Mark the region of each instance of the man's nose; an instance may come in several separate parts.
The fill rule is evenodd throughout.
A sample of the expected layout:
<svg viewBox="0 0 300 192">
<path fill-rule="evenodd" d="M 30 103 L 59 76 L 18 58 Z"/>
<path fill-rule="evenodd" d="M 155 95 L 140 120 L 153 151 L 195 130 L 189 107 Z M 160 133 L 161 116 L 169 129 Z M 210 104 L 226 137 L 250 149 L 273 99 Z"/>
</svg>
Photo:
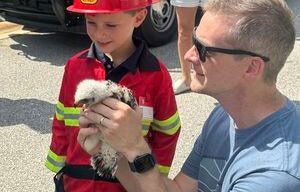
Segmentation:
<svg viewBox="0 0 300 192">
<path fill-rule="evenodd" d="M 192 63 L 198 60 L 199 60 L 199 58 L 196 47 L 193 45 L 185 54 L 184 59 L 189 62 L 193 62 Z"/>
</svg>

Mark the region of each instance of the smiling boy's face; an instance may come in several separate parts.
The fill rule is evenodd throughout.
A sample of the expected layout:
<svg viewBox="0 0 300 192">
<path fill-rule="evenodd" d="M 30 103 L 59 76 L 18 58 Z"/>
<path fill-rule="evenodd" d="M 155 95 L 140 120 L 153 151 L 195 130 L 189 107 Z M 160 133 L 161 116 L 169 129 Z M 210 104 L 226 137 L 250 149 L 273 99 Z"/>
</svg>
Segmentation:
<svg viewBox="0 0 300 192">
<path fill-rule="evenodd" d="M 90 38 L 98 45 L 102 52 L 106 53 L 121 52 L 123 47 L 124 48 L 128 47 L 128 43 L 132 43 L 132 36 L 133 32 L 136 27 L 140 26 L 146 16 L 147 10 L 143 9 L 138 11 L 134 14 L 133 12 L 123 12 L 108 14 L 110 13 L 92 14 L 85 14 L 86 20 L 86 24 L 87 32 Z"/>
</svg>

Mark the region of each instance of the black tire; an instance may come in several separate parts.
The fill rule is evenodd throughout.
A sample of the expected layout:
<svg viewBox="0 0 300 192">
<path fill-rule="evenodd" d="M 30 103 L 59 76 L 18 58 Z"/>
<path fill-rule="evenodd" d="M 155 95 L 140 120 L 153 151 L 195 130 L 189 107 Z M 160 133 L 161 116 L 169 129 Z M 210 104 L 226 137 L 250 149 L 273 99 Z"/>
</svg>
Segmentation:
<svg viewBox="0 0 300 192">
<path fill-rule="evenodd" d="M 169 42 L 177 33 L 177 24 L 175 8 L 170 4 L 170 0 L 162 0 L 162 2 L 161 7 L 160 5 L 161 10 L 157 11 L 152 8 L 152 6 L 148 8 L 148 12 L 147 16 L 145 20 L 137 32 L 147 43 L 150 46 L 160 46 Z"/>
</svg>

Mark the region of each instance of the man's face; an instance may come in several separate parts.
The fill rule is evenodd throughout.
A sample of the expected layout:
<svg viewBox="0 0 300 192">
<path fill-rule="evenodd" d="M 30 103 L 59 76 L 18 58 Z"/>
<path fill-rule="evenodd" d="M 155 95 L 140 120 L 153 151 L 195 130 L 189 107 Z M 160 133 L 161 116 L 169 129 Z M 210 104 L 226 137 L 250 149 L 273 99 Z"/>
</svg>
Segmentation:
<svg viewBox="0 0 300 192">
<path fill-rule="evenodd" d="M 192 77 L 191 88 L 193 91 L 213 96 L 213 97 L 217 98 L 222 95 L 228 93 L 233 93 L 239 86 L 242 81 L 243 74 L 246 69 L 246 65 L 244 65 L 242 60 L 238 60 L 232 55 L 214 52 L 207 52 L 205 59 L 205 62 L 201 61 L 197 50 L 194 45 L 185 55 L 185 59 L 192 63 L 194 70 L 193 76 Z M 195 36 L 200 42 L 206 46 L 223 48 L 228 49 L 235 48 L 229 44 L 225 42 L 225 37 L 231 25 L 233 25 L 234 20 L 228 16 L 222 15 L 216 15 L 208 12 L 203 15 L 200 23 L 195 32 Z"/>
<path fill-rule="evenodd" d="M 98 46 L 102 52 L 107 53 L 113 54 L 115 52 L 122 52 L 122 48 L 126 48 L 131 41 L 134 28 L 139 26 L 141 22 L 137 18 L 141 12 L 138 12 L 134 15 L 128 13 L 122 12 L 118 13 L 108 14 L 86 14 L 86 24 L 87 32 L 89 36 Z"/>
</svg>

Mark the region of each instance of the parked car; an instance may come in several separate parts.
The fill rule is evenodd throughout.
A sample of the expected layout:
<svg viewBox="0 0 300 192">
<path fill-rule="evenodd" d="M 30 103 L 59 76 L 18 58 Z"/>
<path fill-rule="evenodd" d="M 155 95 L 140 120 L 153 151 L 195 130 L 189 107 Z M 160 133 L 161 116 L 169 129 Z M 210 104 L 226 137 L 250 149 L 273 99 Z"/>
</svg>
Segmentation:
<svg viewBox="0 0 300 192">
<path fill-rule="evenodd" d="M 42 28 L 48 30 L 61 31 L 77 33 L 85 33 L 84 15 L 68 12 L 65 8 L 72 4 L 72 0 L 0 0 L 0 12 L 3 12 L 3 16 L 5 20 L 31 27 Z M 170 0 L 162 0 L 162 1 L 148 8 L 148 14 L 143 24 L 134 32 L 138 35 L 145 39 L 150 46 L 159 46 L 168 42 L 169 42 L 176 33 L 177 27 L 176 16 L 174 7 L 170 5 Z"/>
</svg>

